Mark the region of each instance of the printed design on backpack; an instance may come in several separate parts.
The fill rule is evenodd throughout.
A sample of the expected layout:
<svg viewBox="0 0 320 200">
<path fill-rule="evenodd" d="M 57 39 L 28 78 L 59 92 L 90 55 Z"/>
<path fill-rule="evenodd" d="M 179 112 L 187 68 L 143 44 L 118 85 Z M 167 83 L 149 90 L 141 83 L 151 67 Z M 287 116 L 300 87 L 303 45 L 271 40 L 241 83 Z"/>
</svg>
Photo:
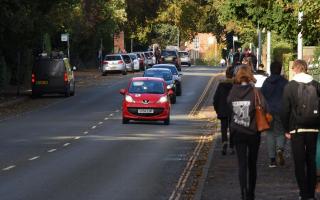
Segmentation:
<svg viewBox="0 0 320 200">
<path fill-rule="evenodd" d="M 297 128 L 318 128 L 320 127 L 320 123 L 319 102 L 319 96 L 318 96 L 316 87 L 311 83 L 298 83 L 298 95 L 297 99 L 298 99 L 296 107 L 296 112 L 295 116 L 296 120 Z"/>
<path fill-rule="evenodd" d="M 251 102 L 249 101 L 234 101 L 236 102 L 232 102 L 233 109 L 234 115 L 233 120 L 234 118 L 234 123 L 245 127 L 249 127 L 250 125 L 250 119 L 249 110 Z"/>
</svg>

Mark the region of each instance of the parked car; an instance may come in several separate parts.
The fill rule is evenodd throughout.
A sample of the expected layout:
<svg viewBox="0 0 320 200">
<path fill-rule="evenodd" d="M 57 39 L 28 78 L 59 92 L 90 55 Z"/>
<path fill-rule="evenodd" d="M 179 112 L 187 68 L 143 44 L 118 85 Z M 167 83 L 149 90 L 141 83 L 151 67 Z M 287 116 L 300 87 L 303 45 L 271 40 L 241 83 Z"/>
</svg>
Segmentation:
<svg viewBox="0 0 320 200">
<path fill-rule="evenodd" d="M 190 68 L 191 64 L 191 60 L 189 56 L 189 53 L 186 51 L 179 51 L 179 55 L 181 60 L 181 65 L 188 65 Z"/>
<path fill-rule="evenodd" d="M 146 65 L 146 69 L 150 68 L 153 64 L 152 63 L 152 58 L 149 52 L 143 52 L 145 57 Z"/>
<path fill-rule="evenodd" d="M 134 72 L 134 64 L 130 56 L 128 55 L 130 54 L 121 54 L 125 63 L 126 69 L 127 71 Z"/>
<path fill-rule="evenodd" d="M 76 68 L 71 68 L 68 58 L 64 58 L 60 56 L 53 56 L 49 57 L 47 56 L 39 58 L 36 60 L 32 70 L 31 85 L 32 83 L 32 98 L 38 97 L 44 94 L 53 93 L 60 93 L 67 97 L 75 95 L 75 80 L 73 70 L 76 70 Z"/>
<path fill-rule="evenodd" d="M 170 100 L 172 104 L 175 104 L 176 102 L 176 87 L 175 82 L 173 78 L 173 76 L 170 70 L 169 69 L 151 68 L 147 70 L 146 70 L 143 75 L 145 77 L 152 77 L 163 78 L 166 83 L 167 84 L 169 88 L 173 90 L 173 94 L 171 95 L 170 96 Z"/>
<path fill-rule="evenodd" d="M 131 56 L 130 57 L 133 63 L 133 67 L 134 71 L 140 71 L 140 65 L 139 60 L 137 54 L 138 53 L 131 53 L 127 55 Z"/>
<path fill-rule="evenodd" d="M 135 52 L 138 58 L 140 70 L 145 70 L 145 60 L 143 54 L 144 53 L 136 52 Z"/>
<path fill-rule="evenodd" d="M 122 103 L 122 123 L 127 124 L 131 120 L 164 121 L 164 124 L 169 125 L 170 123 L 170 111 L 171 107 L 170 103 L 169 96 L 173 93 L 171 89 L 167 89 L 167 85 L 165 81 L 160 78 L 142 77 L 135 77 L 137 78 L 132 78 L 127 89 L 121 89 L 120 92 L 124 97 Z"/>
<path fill-rule="evenodd" d="M 119 71 L 124 75 L 128 74 L 127 73 L 127 71 L 126 67 L 125 62 L 122 55 L 120 54 L 113 54 L 109 55 L 106 55 L 102 63 L 102 75 L 107 75 L 107 73 L 115 71 Z"/>
<path fill-rule="evenodd" d="M 155 63 L 156 65 L 156 58 L 153 52 L 154 51 L 149 51 L 149 54 L 151 58 L 152 62 L 152 67 Z"/>
<path fill-rule="evenodd" d="M 174 83 L 175 81 L 176 90 L 176 94 L 177 96 L 181 96 L 182 92 L 182 74 L 178 72 L 178 71 L 175 65 L 171 64 L 159 64 L 155 65 L 151 68 L 163 68 L 171 70 L 173 77 Z"/>
<path fill-rule="evenodd" d="M 181 71 L 181 63 L 180 58 L 177 51 L 173 50 L 162 50 L 161 52 L 161 56 L 160 63 L 163 64 L 170 63 L 168 64 L 173 64 L 177 67 L 178 71 Z"/>
</svg>

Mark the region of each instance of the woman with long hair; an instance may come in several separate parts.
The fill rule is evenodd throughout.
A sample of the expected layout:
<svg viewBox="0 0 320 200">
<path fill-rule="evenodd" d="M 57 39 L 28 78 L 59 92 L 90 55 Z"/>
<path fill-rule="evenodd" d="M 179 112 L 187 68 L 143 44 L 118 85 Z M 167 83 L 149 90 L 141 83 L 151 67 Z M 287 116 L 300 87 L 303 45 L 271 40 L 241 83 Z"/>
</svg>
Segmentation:
<svg viewBox="0 0 320 200">
<path fill-rule="evenodd" d="M 237 154 L 239 169 L 239 179 L 240 183 L 242 200 L 255 200 L 255 190 L 257 174 L 257 161 L 260 142 L 260 132 L 257 132 L 255 110 L 255 91 L 254 84 L 256 80 L 253 75 L 251 66 L 241 65 L 238 69 L 235 76 L 235 82 L 228 96 L 228 104 L 232 111 L 230 128 L 234 135 L 234 142 Z M 266 107 L 264 99 L 260 92 L 257 90 L 261 100 L 262 105 L 265 109 Z"/>
</svg>

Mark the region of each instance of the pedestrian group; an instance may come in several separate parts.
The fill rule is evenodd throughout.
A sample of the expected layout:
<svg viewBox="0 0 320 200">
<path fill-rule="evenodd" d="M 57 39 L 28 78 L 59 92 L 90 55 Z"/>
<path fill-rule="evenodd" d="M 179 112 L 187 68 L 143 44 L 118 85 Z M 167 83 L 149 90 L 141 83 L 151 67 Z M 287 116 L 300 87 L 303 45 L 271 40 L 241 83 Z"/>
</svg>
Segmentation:
<svg viewBox="0 0 320 200">
<path fill-rule="evenodd" d="M 221 123 L 222 149 L 222 155 L 228 154 L 228 143 L 230 154 L 236 153 L 238 160 L 240 189 L 242 200 L 254 200 L 257 175 L 257 161 L 261 138 L 261 133 L 258 129 L 257 124 L 258 119 L 256 113 L 257 95 L 265 112 L 272 114 L 272 119 L 269 130 L 264 131 L 267 137 L 268 152 L 269 160 L 269 168 L 285 165 L 284 153 L 285 141 L 290 140 L 294 163 L 295 175 L 299 190 L 299 199 L 304 200 L 308 200 L 315 199 L 315 188 L 317 183 L 316 160 L 317 139 L 320 126 L 319 100 L 320 94 L 320 86 L 319 82 L 315 81 L 311 75 L 307 74 L 308 64 L 303 60 L 297 60 L 293 63 L 292 70 L 294 74 L 292 79 L 289 83 L 281 74 L 282 66 L 281 62 L 273 62 L 270 67 L 271 74 L 264 82 L 260 90 L 254 86 L 256 81 L 253 73 L 256 72 L 253 62 L 251 58 L 244 58 L 238 65 L 230 66 L 226 68 L 226 79 L 220 82 L 214 96 L 213 103 L 217 116 Z"/>
</svg>

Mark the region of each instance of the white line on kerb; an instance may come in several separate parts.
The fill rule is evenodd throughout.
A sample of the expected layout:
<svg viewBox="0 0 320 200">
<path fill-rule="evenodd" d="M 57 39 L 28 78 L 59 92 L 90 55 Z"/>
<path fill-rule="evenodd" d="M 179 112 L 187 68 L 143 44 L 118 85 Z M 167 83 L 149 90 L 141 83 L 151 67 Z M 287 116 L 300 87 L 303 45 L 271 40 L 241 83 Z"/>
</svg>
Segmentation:
<svg viewBox="0 0 320 200">
<path fill-rule="evenodd" d="M 88 131 L 86 131 L 82 133 L 86 135 L 87 133 L 88 135 Z"/>
<path fill-rule="evenodd" d="M 92 126 L 92 129 L 95 129 L 96 127 L 97 126 Z"/>
<path fill-rule="evenodd" d="M 35 160 L 39 158 L 40 158 L 40 156 L 37 156 L 30 158 L 27 160 L 31 161 Z"/>
<path fill-rule="evenodd" d="M 104 124 L 103 123 L 103 122 L 99 122 L 98 125 Z"/>
<path fill-rule="evenodd" d="M 76 137 L 73 139 L 77 140 L 81 138 L 80 137 Z"/>
<path fill-rule="evenodd" d="M 119 110 L 114 111 L 117 112 L 117 113 L 121 111 Z"/>
<path fill-rule="evenodd" d="M 70 143 L 66 143 L 62 146 L 66 147 L 70 145 Z"/>
<path fill-rule="evenodd" d="M 47 151 L 49 152 L 47 153 L 51 153 L 56 151 L 58 149 L 52 149 Z"/>
<path fill-rule="evenodd" d="M 104 119 L 104 120 L 108 120 L 110 118 L 107 117 L 105 118 Z"/>
<path fill-rule="evenodd" d="M 7 167 L 2 169 L 2 171 L 8 171 L 16 167 L 15 165 L 11 165 L 13 166 L 9 166 Z"/>
<path fill-rule="evenodd" d="M 108 116 L 113 116 L 115 114 L 112 113 Z"/>
</svg>

